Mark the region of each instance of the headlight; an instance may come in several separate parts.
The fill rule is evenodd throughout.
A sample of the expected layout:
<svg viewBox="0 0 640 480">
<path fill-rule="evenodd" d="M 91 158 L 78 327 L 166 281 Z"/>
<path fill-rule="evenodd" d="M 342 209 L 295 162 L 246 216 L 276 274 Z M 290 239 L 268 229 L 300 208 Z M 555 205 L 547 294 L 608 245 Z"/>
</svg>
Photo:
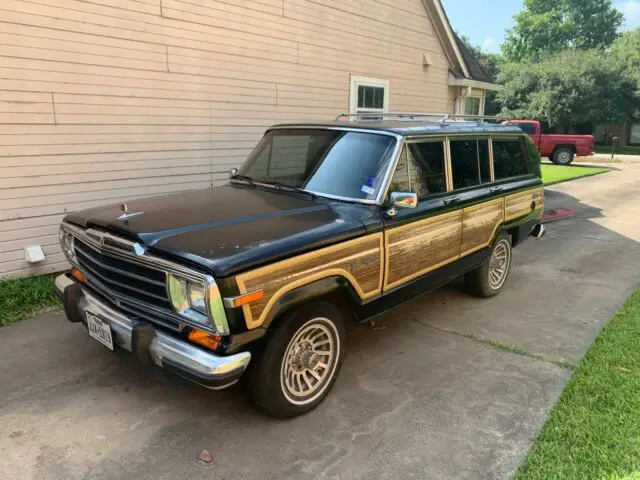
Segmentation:
<svg viewBox="0 0 640 480">
<path fill-rule="evenodd" d="M 185 279 L 172 274 L 168 274 L 167 285 L 170 300 L 175 311 L 187 319 L 204 326 L 211 327 L 211 323 L 208 315 L 205 285 L 202 282 Z"/>
<path fill-rule="evenodd" d="M 206 298 L 205 289 L 204 285 L 199 283 L 193 282 L 188 282 L 188 291 L 189 303 L 192 308 L 197 311 L 206 315 L 207 314 L 206 303 Z"/>
<path fill-rule="evenodd" d="M 187 293 L 187 287 L 188 281 L 170 274 L 168 277 L 168 291 L 171 302 L 174 309 L 177 313 L 181 314 L 189 308 L 189 303 Z"/>
<path fill-rule="evenodd" d="M 76 264 L 76 257 L 74 247 L 74 241 L 75 237 L 69 232 L 61 228 L 60 227 L 59 234 L 60 244 L 63 252 L 68 261 L 73 264 Z"/>
</svg>

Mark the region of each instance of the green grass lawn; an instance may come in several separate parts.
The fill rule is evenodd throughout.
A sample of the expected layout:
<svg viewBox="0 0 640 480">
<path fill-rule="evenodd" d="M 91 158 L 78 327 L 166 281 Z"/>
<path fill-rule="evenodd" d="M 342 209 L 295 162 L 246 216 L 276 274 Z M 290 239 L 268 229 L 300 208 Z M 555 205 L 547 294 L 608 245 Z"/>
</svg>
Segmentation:
<svg viewBox="0 0 640 480">
<path fill-rule="evenodd" d="M 640 480 L 640 288 L 626 302 L 599 334 L 570 380 L 544 426 L 539 433 L 532 450 L 515 476 L 515 480 L 553 479 Z"/>
<path fill-rule="evenodd" d="M 33 277 L 11 280 L 0 281 L 0 327 L 5 326 L 18 321 L 52 307 L 60 305 L 60 302 L 54 292 L 53 284 L 54 276 L 50 275 Z"/>
<path fill-rule="evenodd" d="M 543 163 L 541 166 L 542 178 L 545 185 L 571 180 L 577 178 L 595 175 L 609 171 L 607 168 L 589 167 L 552 165 Z"/>
<path fill-rule="evenodd" d="M 625 154 L 640 155 L 640 146 L 625 146 L 620 148 L 616 153 Z M 612 149 L 611 145 L 596 145 L 594 149 L 596 153 L 601 154 L 611 154 L 611 149 Z"/>
</svg>

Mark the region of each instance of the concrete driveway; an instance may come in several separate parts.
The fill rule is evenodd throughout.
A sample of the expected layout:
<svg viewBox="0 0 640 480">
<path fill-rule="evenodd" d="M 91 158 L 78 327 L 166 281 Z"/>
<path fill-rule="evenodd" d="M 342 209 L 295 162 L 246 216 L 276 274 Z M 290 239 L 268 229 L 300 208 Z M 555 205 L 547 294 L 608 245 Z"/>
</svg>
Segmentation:
<svg viewBox="0 0 640 480">
<path fill-rule="evenodd" d="M 515 251 L 513 268 L 505 290 L 495 299 L 481 300 L 465 295 L 459 282 L 413 300 L 379 320 L 377 329 L 357 325 L 348 330 L 348 355 L 337 385 L 321 407 L 305 417 L 279 422 L 253 412 L 238 391 L 208 392 L 162 375 L 136 370 L 127 357 L 117 357 L 89 338 L 83 328 L 68 323 L 60 313 L 48 314 L 0 330 L 0 478 L 20 479 L 121 478 L 151 479 L 202 478 L 228 479 L 397 478 L 401 479 L 504 478 L 516 469 L 571 373 L 564 365 L 577 363 L 602 325 L 637 284 L 640 261 L 640 164 L 615 164 L 619 171 L 555 186 L 547 190 L 547 206 L 577 209 L 578 216 L 549 224 L 549 232 L 543 241 L 531 241 Z M 204 466 L 196 460 L 202 448 L 211 451 L 214 462 Z"/>
</svg>

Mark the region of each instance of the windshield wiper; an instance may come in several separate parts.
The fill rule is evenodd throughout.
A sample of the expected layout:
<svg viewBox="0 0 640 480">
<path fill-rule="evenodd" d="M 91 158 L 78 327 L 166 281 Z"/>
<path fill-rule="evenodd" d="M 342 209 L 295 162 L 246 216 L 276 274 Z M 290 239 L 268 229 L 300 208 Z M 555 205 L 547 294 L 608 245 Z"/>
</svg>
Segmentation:
<svg viewBox="0 0 640 480">
<path fill-rule="evenodd" d="M 289 185 L 283 184 L 279 182 L 273 182 L 272 185 L 277 188 L 283 190 L 287 190 L 305 194 L 312 198 L 312 199 L 316 199 L 317 197 L 318 196 L 314 193 L 306 190 L 302 188 Z"/>
<path fill-rule="evenodd" d="M 249 183 L 251 187 L 254 187 L 255 186 L 254 181 L 252 177 L 240 174 L 236 174 L 231 177 L 233 179 L 243 180 Z"/>
</svg>

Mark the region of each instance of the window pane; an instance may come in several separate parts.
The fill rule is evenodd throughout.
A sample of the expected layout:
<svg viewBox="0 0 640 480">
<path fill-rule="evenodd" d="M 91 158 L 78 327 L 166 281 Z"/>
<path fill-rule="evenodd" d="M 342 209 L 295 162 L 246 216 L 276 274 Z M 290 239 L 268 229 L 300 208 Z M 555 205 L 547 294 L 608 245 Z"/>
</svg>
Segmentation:
<svg viewBox="0 0 640 480">
<path fill-rule="evenodd" d="M 477 115 L 481 112 L 479 112 L 480 108 L 480 98 L 476 97 L 467 97 L 465 101 L 465 114 L 470 115 Z"/>
<path fill-rule="evenodd" d="M 306 168 L 306 162 L 298 161 L 302 158 L 307 158 L 311 137 L 308 135 L 301 135 L 297 136 L 286 136 L 274 137 L 271 149 L 271 161 L 267 167 L 266 176 L 282 179 L 282 183 L 291 184 L 297 184 L 304 180 L 304 176 Z"/>
<path fill-rule="evenodd" d="M 440 142 L 433 142 L 415 143 L 409 144 L 409 174 L 412 184 L 412 191 L 416 193 L 420 196 L 444 192 L 446 190 L 444 170 L 444 144 L 441 140 Z"/>
<path fill-rule="evenodd" d="M 520 138 L 505 140 L 493 139 L 493 147 L 494 169 L 495 179 L 498 180 L 519 175 L 527 174 L 525 159 Z"/>
<path fill-rule="evenodd" d="M 452 167 L 453 183 L 454 189 L 463 188 L 480 184 L 481 175 L 480 174 L 480 159 L 478 153 L 478 142 L 475 140 L 459 140 L 450 142 Z"/>
<path fill-rule="evenodd" d="M 280 183 L 291 186 L 300 187 L 322 194 L 328 194 L 358 199 L 374 199 L 378 191 L 396 141 L 393 137 L 375 134 L 316 129 L 294 130 L 277 129 L 268 132 L 254 150 L 238 173 L 252 177 L 256 181 L 266 183 Z"/>
<path fill-rule="evenodd" d="M 379 87 L 360 85 L 358 87 L 358 108 L 369 109 L 383 109 L 384 105 L 384 95 L 385 91 L 384 87 Z"/>
<path fill-rule="evenodd" d="M 375 88 L 374 91 L 375 95 L 374 96 L 374 108 L 382 109 L 384 105 L 384 88 Z"/>
<path fill-rule="evenodd" d="M 635 145 L 640 144 L 640 124 L 633 124 L 630 129 L 630 138 L 629 143 Z"/>
<path fill-rule="evenodd" d="M 513 124 L 520 128 L 523 132 L 529 134 L 527 135 L 531 135 L 535 134 L 535 125 L 533 124 L 524 123 L 520 124 L 520 123 Z"/>
<path fill-rule="evenodd" d="M 400 156 L 389 188 L 389 192 L 411 192 L 411 186 L 409 180 L 407 162 L 407 156 L 408 154 L 405 146 Z"/>
<path fill-rule="evenodd" d="M 444 149 L 443 142 L 428 142 L 417 144 L 409 144 L 403 151 L 399 159 L 390 185 L 389 192 L 412 192 L 421 197 L 431 194 L 440 193 L 446 191 L 444 172 Z"/>
<path fill-rule="evenodd" d="M 480 169 L 481 179 L 481 183 L 486 183 L 491 181 L 490 174 L 490 168 L 489 153 L 488 140 L 478 140 L 478 154 Z"/>
<path fill-rule="evenodd" d="M 391 153 L 395 144 L 395 139 L 389 136 L 363 133 L 350 132 L 345 134 L 324 153 L 324 157 L 311 178 L 305 185 L 306 189 L 318 192 L 352 198 L 373 200 L 382 181 L 388 162 Z"/>
</svg>

